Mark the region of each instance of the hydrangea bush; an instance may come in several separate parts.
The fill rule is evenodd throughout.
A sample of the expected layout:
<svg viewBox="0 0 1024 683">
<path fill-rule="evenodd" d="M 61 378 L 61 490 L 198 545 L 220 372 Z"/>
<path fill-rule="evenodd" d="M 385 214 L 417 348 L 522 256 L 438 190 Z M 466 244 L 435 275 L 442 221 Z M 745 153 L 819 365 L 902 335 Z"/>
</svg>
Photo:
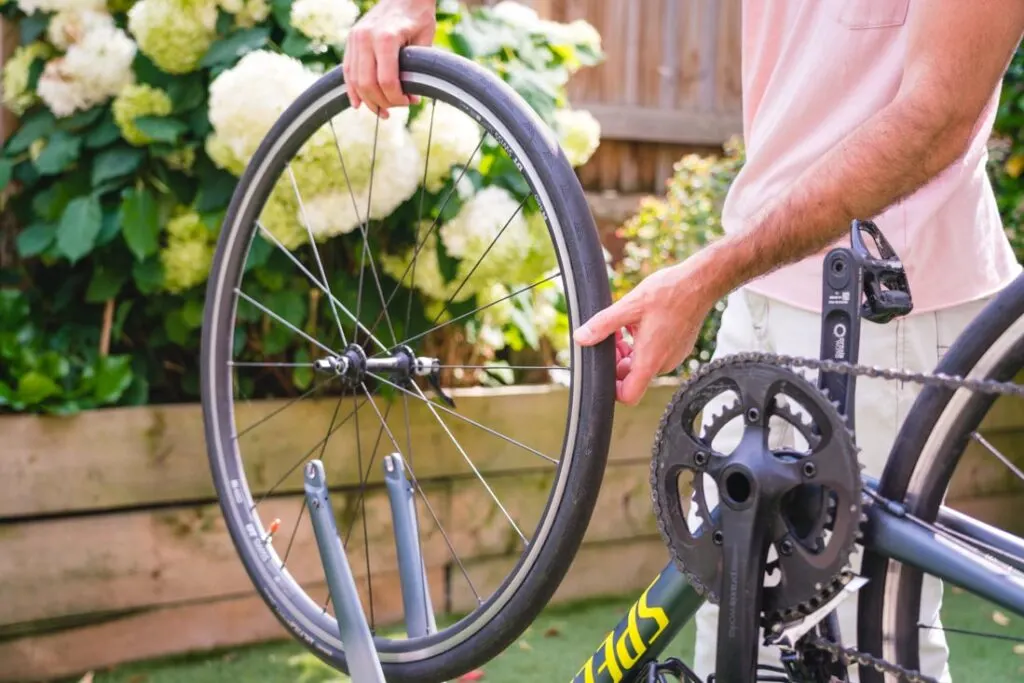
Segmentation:
<svg viewBox="0 0 1024 683">
<path fill-rule="evenodd" d="M 6 220 L 0 238 L 0 410 L 63 413 L 106 405 L 194 400 L 197 395 L 198 343 L 206 282 L 221 221 L 238 178 L 271 125 L 289 104 L 327 70 L 340 64 L 349 30 L 372 0 L 1 0 L 0 13 L 19 24 L 20 46 L 3 69 L 3 105 L 20 117 L 20 127 L 4 144 L 0 167 Z M 400 110 L 379 125 L 372 195 L 369 191 L 370 161 L 377 119 L 364 109 L 344 112 L 334 121 L 338 141 L 325 126 L 300 151 L 290 166 L 304 201 L 299 207 L 288 174 L 274 188 L 260 221 L 273 238 L 295 253 L 307 248 L 306 221 L 330 263 L 335 293 L 353 290 L 362 243 L 350 192 L 387 237 L 372 244 L 383 277 L 397 283 L 409 264 L 412 245 L 425 226 L 416 224 L 416 205 L 423 203 L 426 217 L 437 215 L 459 167 L 478 144 L 459 127 L 468 117 L 438 102 L 431 135 L 424 105 Z M 499 299 L 552 266 L 545 229 L 534 204 L 528 203 L 470 283 L 459 291 L 456 284 L 527 194 L 521 174 L 496 146 L 484 145 L 440 217 L 439 239 L 428 241 L 397 301 L 414 303 L 413 329 Z M 571 74 L 602 59 L 600 37 L 587 22 L 559 23 L 542 20 L 528 8 L 510 1 L 470 11 L 455 2 L 441 1 L 436 46 L 476 60 L 511 84 L 554 130 L 573 164 L 584 164 L 597 148 L 600 131 L 592 116 L 570 108 L 564 88 Z M 567 339 L 565 309 L 556 286 L 490 307 L 426 342 L 455 362 L 492 361 L 515 353 L 553 355 L 552 338 Z M 330 327 L 331 309 L 281 252 L 258 237 L 249 264 L 257 298 L 303 329 Z M 235 346 L 242 358 L 308 361 L 308 349 L 299 346 L 291 333 L 243 306 Z M 259 395 L 290 395 L 310 385 L 310 372 L 298 369 L 247 388 Z M 421 177 L 429 139 L 430 175 Z M 343 147 L 346 168 L 341 170 L 336 145 Z M 459 381 L 490 381 L 493 373 Z"/>
</svg>

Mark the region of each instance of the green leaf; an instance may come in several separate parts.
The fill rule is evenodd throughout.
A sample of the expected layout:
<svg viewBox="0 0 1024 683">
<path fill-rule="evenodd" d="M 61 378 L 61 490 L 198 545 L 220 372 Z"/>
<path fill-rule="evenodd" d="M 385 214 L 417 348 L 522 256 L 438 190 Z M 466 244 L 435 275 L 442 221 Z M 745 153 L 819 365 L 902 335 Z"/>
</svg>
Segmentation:
<svg viewBox="0 0 1024 683">
<path fill-rule="evenodd" d="M 14 399 L 14 393 L 10 386 L 4 382 L 0 380 L 0 406 L 10 405 Z"/>
<path fill-rule="evenodd" d="M 271 11 L 275 20 L 283 27 L 290 27 L 291 23 L 290 19 L 292 0 L 270 0 Z"/>
<path fill-rule="evenodd" d="M 265 265 L 275 248 L 270 241 L 266 239 L 258 232 L 254 235 L 250 246 L 250 250 L 244 268 L 244 272 L 248 272 L 254 268 L 260 268 Z"/>
<path fill-rule="evenodd" d="M 194 328 L 190 327 L 187 323 L 181 309 L 169 312 L 165 317 L 164 322 L 164 328 L 170 341 L 178 345 L 183 346 L 187 344 Z"/>
<path fill-rule="evenodd" d="M 167 90 L 173 106 L 173 113 L 178 114 L 195 108 L 201 105 L 207 96 L 207 91 L 201 74 L 193 74 L 186 76 L 180 76 L 171 82 Z"/>
<path fill-rule="evenodd" d="M 214 130 L 209 120 L 207 107 L 197 107 L 186 114 L 186 118 L 194 136 L 200 139 L 204 139 Z"/>
<path fill-rule="evenodd" d="M 204 313 L 204 304 L 202 299 L 188 299 L 185 303 L 182 309 L 183 319 L 187 325 L 194 329 L 199 328 L 202 324 Z"/>
<path fill-rule="evenodd" d="M 6 188 L 10 182 L 12 177 L 14 164 L 8 159 L 0 159 L 0 191 Z"/>
<path fill-rule="evenodd" d="M 95 149 L 103 147 L 121 138 L 121 131 L 114 121 L 108 109 L 104 114 L 104 117 L 99 124 L 87 132 L 84 137 L 84 144 L 87 149 Z"/>
<path fill-rule="evenodd" d="M 140 131 L 154 142 L 176 143 L 181 135 L 187 131 L 189 126 L 182 121 L 167 117 L 146 116 L 135 119 L 135 125 Z"/>
<path fill-rule="evenodd" d="M 87 110 L 76 113 L 66 118 L 60 119 L 57 123 L 57 129 L 74 132 L 79 131 L 93 124 L 105 113 L 106 106 L 96 106 Z"/>
<path fill-rule="evenodd" d="M 227 207 L 238 183 L 238 179 L 229 173 L 214 167 L 210 170 L 199 174 L 200 185 L 196 203 L 196 210 L 203 213 L 223 210 Z"/>
<path fill-rule="evenodd" d="M 18 23 L 21 44 L 26 45 L 34 41 L 43 34 L 46 29 L 50 19 L 51 15 L 47 13 L 37 11 L 20 19 Z"/>
<path fill-rule="evenodd" d="M 140 166 L 145 156 L 145 151 L 126 145 L 120 145 L 100 152 L 94 159 L 92 169 L 92 182 L 94 186 L 100 185 L 106 181 L 130 174 Z"/>
<path fill-rule="evenodd" d="M 127 273 L 118 269 L 97 265 L 86 291 L 85 300 L 89 303 L 101 303 L 117 297 L 127 278 Z"/>
<path fill-rule="evenodd" d="M 148 188 L 137 189 L 132 188 L 124 191 L 121 209 L 121 221 L 123 237 L 130 250 L 139 262 L 158 251 L 159 246 L 159 234 L 160 230 L 159 209 L 156 199 Z"/>
<path fill-rule="evenodd" d="M 164 276 L 161 262 L 156 258 L 151 258 L 142 262 L 137 262 L 133 265 L 132 272 L 133 279 L 140 293 L 146 295 L 158 292 L 163 284 Z"/>
<path fill-rule="evenodd" d="M 33 92 L 37 90 L 39 80 L 45 68 L 45 65 L 47 60 L 37 57 L 31 63 L 28 70 L 27 91 Z"/>
<path fill-rule="evenodd" d="M 71 166 L 78 158 L 81 146 L 81 138 L 62 131 L 57 131 L 49 139 L 45 147 L 35 161 L 35 167 L 41 176 L 58 174 Z"/>
<path fill-rule="evenodd" d="M 222 36 L 227 34 L 235 24 L 235 19 L 233 15 L 218 7 L 218 14 L 215 25 L 215 30 L 218 36 Z"/>
<path fill-rule="evenodd" d="M 233 63 L 249 52 L 262 48 L 268 41 L 270 28 L 265 27 L 257 27 L 249 29 L 237 31 L 213 43 L 200 62 L 200 66 L 207 67 Z"/>
<path fill-rule="evenodd" d="M 110 209 L 104 210 L 101 229 L 96 241 L 96 246 L 102 246 L 108 244 L 115 239 L 121 230 L 120 219 L 120 213 L 119 209 Z"/>
<path fill-rule="evenodd" d="M 300 292 L 293 289 L 287 289 L 271 293 L 266 296 L 263 303 L 266 307 L 291 324 L 301 328 L 305 324 L 306 314 L 306 299 Z"/>
<path fill-rule="evenodd" d="M 8 155 L 14 155 L 28 150 L 32 143 L 51 134 L 55 127 L 55 118 L 49 110 L 44 108 L 22 119 L 19 128 L 10 139 L 6 146 Z"/>
<path fill-rule="evenodd" d="M 16 246 L 18 254 L 23 258 L 29 258 L 44 252 L 53 243 L 57 228 L 54 224 L 46 223 L 37 223 L 29 226 L 20 232 L 16 239 Z"/>
<path fill-rule="evenodd" d="M 446 284 L 453 282 L 456 278 L 458 274 L 459 264 L 459 260 L 452 257 L 448 254 L 444 244 L 440 237 L 440 231 L 436 231 L 432 238 L 436 239 L 437 247 L 437 256 L 438 268 Z"/>
<path fill-rule="evenodd" d="M 69 259 L 73 264 L 91 251 L 94 245 L 102 224 L 102 211 L 98 199 L 92 195 L 75 198 L 66 207 L 61 217 L 57 230 L 57 248 L 59 253 Z"/>
<path fill-rule="evenodd" d="M 19 378 L 16 394 L 17 400 L 29 406 L 35 406 L 43 402 L 47 399 L 60 394 L 62 389 L 50 378 L 36 371 L 31 371 Z"/>
<path fill-rule="evenodd" d="M 94 395 L 101 404 L 110 404 L 116 402 L 122 395 L 131 383 L 133 376 L 131 365 L 131 357 L 127 355 L 101 357 L 98 361 L 96 370 Z"/>
<path fill-rule="evenodd" d="M 314 376 L 312 367 L 307 365 L 303 365 L 295 368 L 292 373 L 292 378 L 293 382 L 298 389 L 303 391 L 309 388 L 313 382 Z M 310 355 L 307 349 L 303 348 L 295 352 L 294 362 L 300 364 L 311 363 Z"/>
<path fill-rule="evenodd" d="M 311 44 L 310 40 L 296 31 L 290 31 L 285 37 L 281 44 L 281 50 L 287 55 L 298 58 L 303 57 L 312 53 Z"/>
<path fill-rule="evenodd" d="M 133 62 L 132 67 L 138 81 L 161 89 L 166 91 L 170 85 L 178 76 L 165 72 L 155 65 L 155 63 L 140 51 L 138 51 Z"/>
</svg>

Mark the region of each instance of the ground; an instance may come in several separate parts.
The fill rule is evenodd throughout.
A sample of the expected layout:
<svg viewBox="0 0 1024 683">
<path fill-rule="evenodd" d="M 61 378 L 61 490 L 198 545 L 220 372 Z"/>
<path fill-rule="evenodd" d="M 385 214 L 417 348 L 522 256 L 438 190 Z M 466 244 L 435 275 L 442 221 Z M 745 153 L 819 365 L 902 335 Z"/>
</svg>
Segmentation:
<svg viewBox="0 0 1024 683">
<path fill-rule="evenodd" d="M 522 681 L 570 681 L 580 666 L 631 604 L 630 598 L 586 602 L 547 610 L 519 641 L 501 656 L 483 668 L 484 683 L 518 683 Z M 278 643 L 236 650 L 213 655 L 124 666 L 110 672 L 96 672 L 92 683 L 322 683 L 332 678 L 320 670 L 312 671 L 303 679 L 303 668 L 294 662 L 305 651 L 291 643 Z M 1020 681 L 1024 676 L 1024 619 L 1007 617 L 987 603 L 959 592 L 947 591 L 944 616 L 948 625 L 1002 636 L 998 639 L 951 634 L 953 680 L 992 683 Z M 667 652 L 688 659 L 692 650 L 693 630 L 689 625 Z"/>
</svg>

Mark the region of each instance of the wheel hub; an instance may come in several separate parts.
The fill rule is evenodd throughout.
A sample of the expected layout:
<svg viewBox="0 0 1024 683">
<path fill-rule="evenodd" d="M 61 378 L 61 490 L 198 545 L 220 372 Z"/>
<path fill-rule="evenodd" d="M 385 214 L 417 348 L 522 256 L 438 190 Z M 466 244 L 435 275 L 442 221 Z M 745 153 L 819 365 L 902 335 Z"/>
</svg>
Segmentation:
<svg viewBox="0 0 1024 683">
<path fill-rule="evenodd" d="M 361 385 L 368 376 L 379 375 L 403 386 L 411 382 L 414 376 L 433 377 L 439 373 L 440 365 L 438 358 L 417 357 L 411 348 L 405 345 L 397 346 L 387 356 L 369 357 L 362 346 L 354 343 L 348 345 L 340 354 L 327 356 L 317 359 L 313 363 L 314 369 L 321 373 L 339 375 L 346 386 L 353 387 Z"/>
</svg>

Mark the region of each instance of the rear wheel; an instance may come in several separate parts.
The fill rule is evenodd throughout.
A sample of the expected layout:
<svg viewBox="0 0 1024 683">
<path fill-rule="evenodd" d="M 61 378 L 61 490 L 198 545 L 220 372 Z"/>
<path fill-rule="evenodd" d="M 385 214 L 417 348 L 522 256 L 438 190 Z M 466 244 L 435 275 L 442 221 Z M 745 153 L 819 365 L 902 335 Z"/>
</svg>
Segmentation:
<svg viewBox="0 0 1024 683">
<path fill-rule="evenodd" d="M 404 90 L 424 99 L 415 110 L 394 110 L 391 123 L 367 123 L 365 110 L 351 111 L 340 68 L 325 75 L 286 110 L 247 165 L 223 223 L 207 289 L 202 348 L 202 389 L 209 458 L 218 497 L 232 540 L 255 587 L 286 628 L 320 658 L 344 670 L 345 655 L 315 556 L 302 556 L 308 518 L 303 522 L 302 463 L 319 456 L 331 472 L 354 472 L 345 484 L 347 505 L 339 527 L 375 628 L 387 600 L 394 604 L 396 591 L 373 583 L 396 569 L 371 546 L 374 513 L 366 511 L 384 454 L 398 451 L 409 465 L 422 526 L 446 555 L 442 592 L 472 594 L 471 609 L 459 620 L 431 636 L 374 639 L 388 681 L 440 681 L 452 679 L 492 659 L 527 628 L 561 582 L 580 544 L 595 504 L 606 461 L 614 403 L 614 348 L 611 342 L 585 350 L 568 341 L 573 329 L 610 303 L 606 265 L 584 194 L 571 167 L 540 120 L 509 87 L 476 64 L 436 50 L 409 48 L 400 56 Z M 530 308 L 516 297 L 546 301 L 568 321 L 551 332 L 562 341 L 540 346 L 545 363 L 484 368 L 481 361 L 446 361 L 431 344 L 441 331 L 513 301 L 512 317 Z M 481 371 L 524 382 L 550 377 L 563 386 L 551 425 L 564 418 L 564 428 L 540 430 L 526 423 L 515 434 L 491 429 L 481 417 L 460 414 L 458 381 Z M 460 557 L 459 525 L 472 523 L 440 505 L 429 482 L 416 479 L 442 451 L 464 466 L 460 475 L 508 526 L 499 540 L 508 563 L 489 564 L 482 579 Z M 352 377 L 339 372 L 316 378 L 311 389 L 260 414 L 245 392 L 285 366 L 330 371 L 348 351 L 362 368 Z M 319 321 L 297 326 L 277 303 L 254 261 L 267 253 L 304 274 Z M 339 175 L 315 180 L 336 185 L 338 204 L 305 198 L 298 168 L 313 151 L 337 150 Z M 469 158 L 444 160 L 440 175 L 429 168 L 432 151 L 417 156 L 414 139 L 434 151 L 434 140 L 457 133 L 454 125 L 473 127 L 479 139 Z M 545 490 L 532 513 L 499 496 L 501 469 L 533 472 Z M 489 225 L 488 246 L 445 229 L 448 200 L 458 203 L 474 190 L 489 200 L 477 202 L 468 228 Z M 307 348 L 307 363 L 258 356 L 272 344 L 246 344 L 247 333 L 278 327 Z M 507 164 L 521 173 L 522 181 L 481 188 L 480 164 Z M 400 377 L 387 368 L 416 357 L 436 359 L 432 384 L 410 372 Z M 297 444 L 281 415 L 302 411 L 307 450 L 280 452 L 272 444 Z M 418 159 L 420 179 L 404 189 L 386 174 Z M 279 229 L 282 195 L 304 226 L 298 235 Z M 525 279 L 519 271 L 540 250 L 547 250 L 548 268 Z M 382 243 L 405 245 L 404 257 L 374 261 L 374 247 Z M 465 445 L 469 432 L 491 439 L 483 457 Z M 432 431 L 410 431 L 409 415 L 418 410 Z M 485 275 L 507 295 L 502 297 L 471 284 Z M 359 526 L 366 543 L 363 558 L 348 540 Z M 431 286 L 435 303 L 413 316 Z M 369 172 L 368 187 L 359 187 L 349 174 Z M 391 144 L 392 156 L 377 163 L 378 148 Z M 436 276 L 444 263 L 455 268 L 454 278 Z M 281 509 L 295 511 L 281 523 L 274 520 Z M 356 137 L 372 131 L 372 141 Z M 354 217 L 339 225 L 348 210 Z"/>
<path fill-rule="evenodd" d="M 903 502 L 909 513 L 925 523 L 935 525 L 940 508 L 957 479 L 958 465 L 978 469 L 994 487 L 987 495 L 1021 495 L 1024 490 L 1024 450 L 1020 435 L 1007 427 L 1020 420 L 1007 419 L 1021 413 L 1021 399 L 930 387 L 921 392 L 903 425 L 879 485 L 879 494 L 886 499 Z M 928 626 L 919 623 L 924 576 L 920 571 L 872 553 L 865 553 L 862 573 L 869 581 L 861 593 L 859 611 L 859 649 L 905 668 L 920 670 L 920 644 Z M 1011 381 L 1024 370 L 1024 276 L 1020 277 L 984 309 L 946 354 L 935 372 L 986 380 Z M 941 620 L 949 638 L 954 659 L 960 647 L 978 648 L 976 636 L 1024 641 L 1024 631 L 1018 624 L 1002 625 L 991 619 L 992 610 L 978 609 L 978 621 L 959 613 L 953 614 L 945 604 Z M 1006 642 L 994 644 L 1001 664 L 991 663 L 1011 679 L 1018 678 L 1021 659 Z M 877 671 L 861 669 L 861 682 L 881 683 L 889 680 Z M 955 532 L 936 524 L 937 532 L 957 543 Z M 990 518 L 987 523 L 1004 527 L 1009 520 Z M 983 512 L 967 509 L 967 514 L 984 516 Z M 1009 530 L 1020 534 L 1024 529 L 1019 526 Z M 975 640 L 956 641 L 961 635 Z"/>
</svg>

